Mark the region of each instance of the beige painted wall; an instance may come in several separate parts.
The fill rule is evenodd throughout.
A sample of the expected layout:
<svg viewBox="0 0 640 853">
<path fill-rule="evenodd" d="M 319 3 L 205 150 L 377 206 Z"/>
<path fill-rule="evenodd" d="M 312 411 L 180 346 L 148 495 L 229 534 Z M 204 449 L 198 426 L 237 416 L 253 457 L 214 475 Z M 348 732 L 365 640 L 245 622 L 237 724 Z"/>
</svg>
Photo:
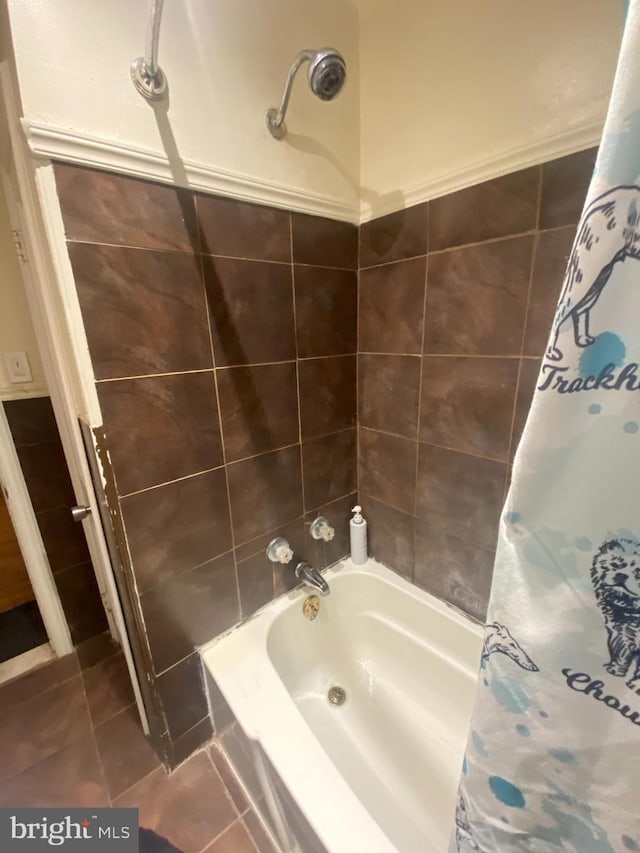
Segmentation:
<svg viewBox="0 0 640 853">
<path fill-rule="evenodd" d="M 455 3 L 430 3 L 420 0 L 362 0 L 360 7 L 360 115 L 362 197 L 381 212 L 391 203 L 397 208 L 402 206 L 401 194 L 419 194 L 423 187 L 428 195 L 453 174 L 469 172 L 460 179 L 468 184 L 487 161 L 504 158 L 503 171 L 508 171 L 509 152 L 515 152 L 515 168 L 525 148 L 540 150 L 539 160 L 557 156 L 568 131 L 579 137 L 581 128 L 590 128 L 594 143 L 604 119 L 622 31 L 623 0 L 539 0 L 535 3 L 522 3 L 511 0 L 461 0 Z"/>
<path fill-rule="evenodd" d="M 46 392 L 46 384 L 22 280 L 11 232 L 11 228 L 4 195 L 0 189 L 0 398 L 4 398 Z M 12 384 L 8 382 L 2 352 L 26 351 L 29 359 L 33 381 L 29 383 Z"/>
<path fill-rule="evenodd" d="M 353 204 L 357 200 L 359 171 L 358 112 L 358 44 L 356 7 L 346 0 L 214 0 L 169 0 L 164 6 L 159 55 L 170 86 L 169 119 L 181 158 Z M 28 120 L 52 124 L 162 153 L 163 148 L 152 108 L 134 89 L 129 76 L 130 62 L 144 51 L 149 1 L 137 0 L 8 0 L 12 33 L 24 112 Z M 344 53 L 350 70 L 347 85 L 337 100 L 323 104 L 311 94 L 302 74 L 297 79 L 288 114 L 289 138 L 278 143 L 265 130 L 265 110 L 279 101 L 290 62 L 302 48 L 332 45 Z"/>
</svg>

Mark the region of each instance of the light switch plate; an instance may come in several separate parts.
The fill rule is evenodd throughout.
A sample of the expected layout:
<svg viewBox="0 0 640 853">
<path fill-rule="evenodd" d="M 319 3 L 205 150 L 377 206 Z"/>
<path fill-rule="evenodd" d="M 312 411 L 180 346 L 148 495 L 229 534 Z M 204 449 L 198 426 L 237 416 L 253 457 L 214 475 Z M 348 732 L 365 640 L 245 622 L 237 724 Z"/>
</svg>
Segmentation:
<svg viewBox="0 0 640 853">
<path fill-rule="evenodd" d="M 4 352 L 4 361 L 9 382 L 14 383 L 22 383 L 32 381 L 32 376 L 27 354 L 26 352 Z"/>
</svg>

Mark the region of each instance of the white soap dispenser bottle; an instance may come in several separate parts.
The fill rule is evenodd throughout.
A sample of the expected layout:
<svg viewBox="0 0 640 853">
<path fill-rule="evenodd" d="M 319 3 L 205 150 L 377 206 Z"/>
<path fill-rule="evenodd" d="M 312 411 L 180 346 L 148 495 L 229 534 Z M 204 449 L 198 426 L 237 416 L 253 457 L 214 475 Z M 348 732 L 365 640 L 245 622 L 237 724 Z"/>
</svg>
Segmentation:
<svg viewBox="0 0 640 853">
<path fill-rule="evenodd" d="M 354 514 L 350 522 L 350 536 L 351 556 L 352 562 L 356 565 L 362 565 L 366 563 L 367 559 L 367 523 L 362 515 L 360 506 L 356 506 L 351 510 Z"/>
</svg>

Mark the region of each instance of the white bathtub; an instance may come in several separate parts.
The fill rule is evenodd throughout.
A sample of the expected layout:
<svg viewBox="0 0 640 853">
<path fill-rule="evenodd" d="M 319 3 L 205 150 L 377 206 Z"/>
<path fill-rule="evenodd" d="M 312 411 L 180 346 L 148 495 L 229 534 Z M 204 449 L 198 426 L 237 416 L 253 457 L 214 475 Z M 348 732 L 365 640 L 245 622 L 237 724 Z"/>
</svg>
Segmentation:
<svg viewBox="0 0 640 853">
<path fill-rule="evenodd" d="M 447 848 L 454 817 L 456 792 L 471 710 L 482 643 L 481 627 L 370 559 L 363 568 L 346 561 L 325 574 L 332 593 L 322 600 L 316 621 L 304 619 L 301 605 L 311 591 L 299 589 L 270 604 L 248 622 L 203 649 L 203 659 L 247 737 L 258 742 L 325 848 L 332 853 L 392 853 L 443 853 Z M 330 704 L 326 694 L 334 684 L 346 689 L 347 699 L 341 707 Z"/>
</svg>

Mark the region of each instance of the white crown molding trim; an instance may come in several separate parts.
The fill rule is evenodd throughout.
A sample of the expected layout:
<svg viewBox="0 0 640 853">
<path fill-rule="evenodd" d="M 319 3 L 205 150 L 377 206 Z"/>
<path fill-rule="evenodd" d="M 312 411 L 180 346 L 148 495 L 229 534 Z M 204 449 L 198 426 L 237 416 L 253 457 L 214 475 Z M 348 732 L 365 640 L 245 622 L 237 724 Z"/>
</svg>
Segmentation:
<svg viewBox="0 0 640 853">
<path fill-rule="evenodd" d="M 387 199 L 384 194 L 374 201 L 361 201 L 360 223 L 389 214 L 510 173 L 586 149 L 600 143 L 605 118 L 599 121 L 577 126 L 556 135 L 505 151 L 457 170 L 446 173 L 404 192 L 393 191 Z"/>
<path fill-rule="evenodd" d="M 553 136 L 505 151 L 442 175 L 405 191 L 400 190 L 352 205 L 331 197 L 278 184 L 185 160 L 179 164 L 186 177 L 186 185 L 191 189 L 285 209 L 359 224 L 474 185 L 596 145 L 600 141 L 604 119 L 574 127 Z M 167 183 L 177 183 L 168 157 L 155 151 L 91 136 L 56 126 L 22 119 L 22 125 L 30 150 L 36 156 L 104 169 L 135 177 Z"/>
<path fill-rule="evenodd" d="M 124 143 L 98 138 L 53 125 L 22 119 L 22 125 L 29 148 L 34 155 L 112 171 L 140 178 L 175 184 L 175 173 L 168 158 L 163 154 Z M 266 181 L 183 159 L 178 165 L 178 170 L 186 175 L 187 186 L 191 189 L 285 209 L 355 223 L 359 223 L 359 205 L 355 202 L 351 205 L 332 197 Z"/>
</svg>

